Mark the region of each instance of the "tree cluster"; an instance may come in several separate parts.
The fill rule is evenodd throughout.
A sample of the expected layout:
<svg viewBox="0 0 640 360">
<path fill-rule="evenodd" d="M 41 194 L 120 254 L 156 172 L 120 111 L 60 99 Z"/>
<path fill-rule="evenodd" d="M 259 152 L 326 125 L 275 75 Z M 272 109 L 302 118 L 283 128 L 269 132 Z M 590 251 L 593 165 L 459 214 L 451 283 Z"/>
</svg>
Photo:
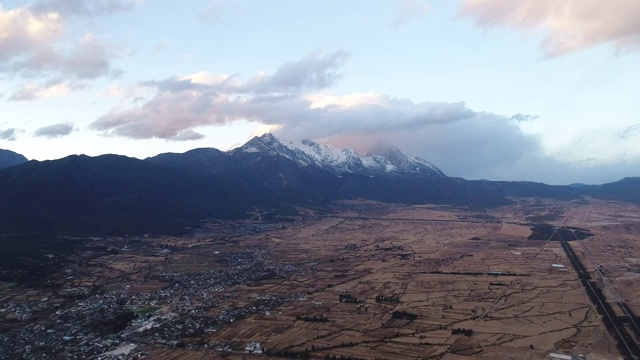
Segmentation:
<svg viewBox="0 0 640 360">
<path fill-rule="evenodd" d="M 340 294 L 339 297 L 339 302 L 344 303 L 358 303 L 359 301 L 358 299 L 349 294 L 345 293 L 346 294 Z"/>
<path fill-rule="evenodd" d="M 471 329 L 459 328 L 456 328 L 452 329 L 452 335 L 463 335 L 469 337 L 471 337 L 473 333 L 473 330 Z"/>
<path fill-rule="evenodd" d="M 399 298 L 392 295 L 390 296 L 378 295 L 375 297 L 375 301 L 379 303 L 389 303 L 396 304 L 400 302 Z"/>
<path fill-rule="evenodd" d="M 413 320 L 417 319 L 417 315 L 413 313 L 402 311 L 394 311 L 392 314 L 392 318 L 395 319 Z"/>
</svg>

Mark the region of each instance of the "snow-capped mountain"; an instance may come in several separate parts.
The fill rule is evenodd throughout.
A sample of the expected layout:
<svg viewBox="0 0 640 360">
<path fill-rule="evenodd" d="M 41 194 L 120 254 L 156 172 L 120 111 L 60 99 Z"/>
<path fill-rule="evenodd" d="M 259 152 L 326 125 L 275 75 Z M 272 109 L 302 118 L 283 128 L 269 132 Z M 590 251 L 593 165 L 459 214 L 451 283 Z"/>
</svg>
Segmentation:
<svg viewBox="0 0 640 360">
<path fill-rule="evenodd" d="M 260 153 L 270 156 L 282 156 L 294 161 L 302 166 L 314 166 L 329 171 L 338 175 L 348 173 L 373 176 L 391 174 L 415 174 L 441 177 L 445 176 L 436 166 L 421 158 L 408 156 L 403 153 L 396 147 L 378 145 L 371 149 L 366 156 L 359 155 L 354 150 L 315 142 L 310 140 L 306 140 L 296 143 L 279 139 L 270 133 L 252 139 L 244 145 L 231 151 L 231 155 L 243 153 Z"/>
</svg>

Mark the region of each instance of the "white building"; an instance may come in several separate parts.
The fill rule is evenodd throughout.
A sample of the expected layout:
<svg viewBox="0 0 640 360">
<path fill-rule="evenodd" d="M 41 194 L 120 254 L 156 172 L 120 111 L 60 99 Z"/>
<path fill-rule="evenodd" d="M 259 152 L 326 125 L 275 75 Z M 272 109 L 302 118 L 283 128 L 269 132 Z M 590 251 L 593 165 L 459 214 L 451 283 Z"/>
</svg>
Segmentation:
<svg viewBox="0 0 640 360">
<path fill-rule="evenodd" d="M 260 342 L 252 342 L 245 347 L 245 351 L 247 352 L 254 353 L 262 353 L 262 347 Z"/>
</svg>

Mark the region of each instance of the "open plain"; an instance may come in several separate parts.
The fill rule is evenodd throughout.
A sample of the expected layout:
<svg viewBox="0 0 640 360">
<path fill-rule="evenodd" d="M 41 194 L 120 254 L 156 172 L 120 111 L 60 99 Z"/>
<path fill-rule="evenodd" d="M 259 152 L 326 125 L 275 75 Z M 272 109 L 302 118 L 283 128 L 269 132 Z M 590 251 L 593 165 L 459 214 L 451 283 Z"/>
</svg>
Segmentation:
<svg viewBox="0 0 640 360">
<path fill-rule="evenodd" d="M 113 358 L 194 359 L 227 358 L 404 359 L 546 359 L 551 352 L 590 359 L 622 359 L 616 340 L 609 332 L 559 241 L 552 240 L 553 236 L 531 236 L 535 224 L 578 228 L 592 235 L 581 240 L 566 239 L 619 318 L 626 316 L 615 303 L 622 302 L 633 312 L 640 313 L 640 209 L 633 205 L 587 199 L 570 202 L 518 199 L 514 204 L 485 211 L 463 210 L 449 207 L 392 205 L 365 201 L 344 201 L 327 210 L 300 209 L 300 216 L 273 223 L 262 222 L 259 218 L 242 222 L 213 221 L 186 237 L 85 238 L 75 253 L 65 256 L 63 266 L 37 283 L 0 283 L 0 358 Z M 639 340 L 631 325 L 625 325 L 634 342 Z"/>
</svg>

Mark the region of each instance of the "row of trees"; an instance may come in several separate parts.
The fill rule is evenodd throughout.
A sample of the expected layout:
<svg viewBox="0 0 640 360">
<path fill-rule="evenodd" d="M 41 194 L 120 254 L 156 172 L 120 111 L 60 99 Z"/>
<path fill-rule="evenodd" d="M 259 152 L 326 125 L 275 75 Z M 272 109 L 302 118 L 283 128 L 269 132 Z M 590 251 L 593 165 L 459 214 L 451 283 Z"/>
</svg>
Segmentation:
<svg viewBox="0 0 640 360">
<path fill-rule="evenodd" d="M 300 321 L 311 322 L 327 322 L 329 321 L 327 317 L 323 315 L 319 316 L 304 316 L 298 315 L 297 314 L 296 319 Z"/>
<path fill-rule="evenodd" d="M 392 295 L 390 296 L 378 295 L 375 297 L 375 301 L 379 303 L 389 303 L 396 304 L 400 302 L 400 300 L 399 298 Z"/>
</svg>

